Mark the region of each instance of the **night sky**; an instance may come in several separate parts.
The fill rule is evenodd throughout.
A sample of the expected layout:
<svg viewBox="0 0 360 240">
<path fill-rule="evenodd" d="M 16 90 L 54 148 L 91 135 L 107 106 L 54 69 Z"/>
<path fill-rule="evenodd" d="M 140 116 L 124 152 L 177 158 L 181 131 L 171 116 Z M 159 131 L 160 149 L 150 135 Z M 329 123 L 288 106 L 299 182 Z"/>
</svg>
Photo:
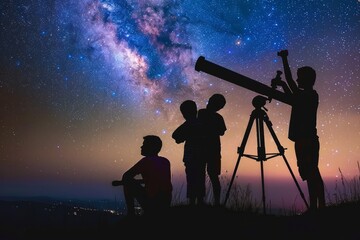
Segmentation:
<svg viewBox="0 0 360 240">
<path fill-rule="evenodd" d="M 341 1 L 331 0 L 306 1 L 178 0 L 60 1 L 31 0 L 27 1 L 1 1 L 0 6 L 0 188 L 0 196 L 45 196 L 71 198 L 121 198 L 121 189 L 110 185 L 112 180 L 121 178 L 123 172 L 141 158 L 140 149 L 144 136 L 150 134 L 159 135 L 163 141 L 163 148 L 160 154 L 171 160 L 175 193 L 184 192 L 185 180 L 182 158 L 183 144 L 176 144 L 170 134 L 184 121 L 178 107 L 186 99 L 196 100 L 199 109 L 205 107 L 208 99 L 213 93 L 222 93 L 227 100 L 227 104 L 219 113 L 223 115 L 228 129 L 222 139 L 222 178 L 224 191 L 233 171 L 238 156 L 237 149 L 241 142 L 253 107 L 251 102 L 257 93 L 194 69 L 197 58 L 202 55 L 208 60 L 270 86 L 271 80 L 282 67 L 277 51 L 288 48 L 290 65 L 294 78 L 298 67 L 309 65 L 317 71 L 316 89 L 320 97 L 317 126 L 320 139 L 320 170 L 324 179 L 327 193 L 333 194 L 334 184 L 344 177 L 348 180 L 359 175 L 360 137 L 360 43 L 360 2 L 356 0 Z M 301 198 L 281 156 L 264 162 L 266 187 L 269 201 L 283 205 L 301 204 Z M 293 171 L 306 194 L 306 186 L 298 175 L 293 145 L 287 138 L 290 110 L 290 105 L 275 100 L 266 104 L 267 112 Z M 259 162 L 243 157 L 237 171 L 240 186 L 250 185 L 255 195 L 261 188 Z M 276 153 L 277 149 L 271 136 L 266 135 L 266 151 Z M 250 137 L 245 152 L 256 154 L 256 142 Z"/>
</svg>

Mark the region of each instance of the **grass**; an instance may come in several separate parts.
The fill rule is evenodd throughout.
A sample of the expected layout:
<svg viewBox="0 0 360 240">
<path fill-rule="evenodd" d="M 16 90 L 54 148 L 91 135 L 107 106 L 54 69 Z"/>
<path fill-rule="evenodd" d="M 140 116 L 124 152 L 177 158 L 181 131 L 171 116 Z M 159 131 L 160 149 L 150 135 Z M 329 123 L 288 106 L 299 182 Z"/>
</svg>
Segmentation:
<svg viewBox="0 0 360 240">
<path fill-rule="evenodd" d="M 330 205 L 335 205 L 352 202 L 359 202 L 360 200 L 360 166 L 359 162 L 357 162 L 357 166 L 359 173 L 359 175 L 354 177 L 349 180 L 345 178 L 340 168 L 339 167 L 340 177 L 340 182 L 337 182 L 335 186 L 335 192 L 332 196 L 328 196 L 328 201 Z"/>
<path fill-rule="evenodd" d="M 163 224 L 170 230 L 178 231 L 177 234 L 188 236 L 189 232 L 195 232 L 200 233 L 204 236 L 225 238 L 235 236 L 239 236 L 246 239 L 263 239 L 265 234 L 265 238 L 284 239 L 302 239 L 328 238 L 355 239 L 360 239 L 360 234 L 356 220 L 360 213 L 360 166 L 358 162 L 359 175 L 347 180 L 339 168 L 340 180 L 336 185 L 333 194 L 327 193 L 327 207 L 316 212 L 308 214 L 304 213 L 299 214 L 299 210 L 295 205 L 289 209 L 281 209 L 279 213 L 275 214 L 263 214 L 263 209 L 262 202 L 257 201 L 253 195 L 250 185 L 242 186 L 234 182 L 227 201 L 226 208 L 218 209 L 211 206 L 211 204 L 202 209 L 189 207 L 185 201 L 181 199 L 180 194 L 175 194 L 175 201 L 169 214 Z M 207 178 L 207 183 L 206 202 L 211 203 L 212 197 L 211 184 Z M 228 179 L 221 177 L 222 186 L 228 186 Z M 135 222 L 135 225 L 148 226 L 146 221 L 142 222 Z M 267 213 L 271 212 L 271 206 L 267 205 Z M 223 189 L 222 196 L 225 196 L 227 189 Z M 124 229 L 134 225 L 129 224 Z"/>
<path fill-rule="evenodd" d="M 342 172 L 340 168 L 338 169 L 340 174 L 340 180 L 335 182 L 335 189 L 331 192 L 327 190 L 325 185 L 326 204 L 330 207 L 334 207 L 338 205 L 356 203 L 360 203 L 360 165 L 357 161 L 357 166 L 359 174 L 350 179 L 347 179 Z M 243 186 L 234 181 L 227 200 L 227 208 L 233 211 L 252 213 L 259 213 L 263 212 L 262 202 L 257 200 L 254 196 L 250 184 Z M 302 211 L 294 203 L 293 206 L 276 210 L 278 215 L 288 216 L 297 215 Z M 172 206 L 183 206 L 187 204 L 187 200 L 182 198 L 180 192 L 182 192 L 185 187 L 183 184 L 180 189 L 174 195 Z M 207 176 L 206 182 L 207 190 L 205 198 L 205 202 L 210 203 L 212 202 L 212 197 L 211 184 L 209 179 Z M 229 186 L 230 180 L 224 177 L 220 178 L 222 186 Z M 266 212 L 272 212 L 273 210 L 269 204 L 266 204 Z M 228 189 L 223 188 L 222 196 L 226 196 L 226 192 Z"/>
<path fill-rule="evenodd" d="M 360 233 L 358 230 L 358 223 L 356 220 L 360 214 L 360 167 L 358 163 L 359 175 L 350 179 L 346 179 L 340 169 L 340 180 L 336 185 L 334 194 L 327 193 L 327 207 L 311 213 L 303 213 L 299 214 L 299 210 L 295 205 L 289 209 L 281 209 L 280 213 L 274 214 L 263 214 L 262 202 L 257 201 L 253 195 L 250 185 L 242 186 L 234 182 L 228 198 L 226 208 L 217 208 L 210 205 L 200 208 L 194 208 L 187 205 L 187 202 L 180 198 L 180 194 L 175 194 L 175 201 L 167 216 L 162 220 L 158 218 L 149 221 L 145 218 L 127 222 L 120 226 L 124 231 L 130 229 L 134 226 L 142 228 L 161 226 L 171 232 L 175 232 L 177 237 L 181 236 L 188 237 L 192 234 L 199 234 L 203 237 L 219 237 L 222 239 L 231 238 L 235 235 L 245 239 L 261 239 L 265 238 L 278 239 L 332 239 L 336 238 L 343 239 L 360 239 Z M 207 186 L 206 201 L 211 203 L 212 197 L 211 184 L 207 178 Z M 221 178 L 222 186 L 227 186 L 228 179 Z M 267 213 L 271 212 L 271 206 L 267 205 Z M 223 192 L 224 197 L 227 192 Z"/>
</svg>

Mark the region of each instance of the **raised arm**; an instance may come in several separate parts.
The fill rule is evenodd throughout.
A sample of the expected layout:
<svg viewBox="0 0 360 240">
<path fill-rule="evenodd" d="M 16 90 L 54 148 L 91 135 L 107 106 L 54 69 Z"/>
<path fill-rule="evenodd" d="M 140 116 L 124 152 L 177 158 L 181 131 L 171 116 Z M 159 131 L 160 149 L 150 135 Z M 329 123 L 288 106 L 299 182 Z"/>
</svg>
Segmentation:
<svg viewBox="0 0 360 240">
<path fill-rule="evenodd" d="M 296 82 L 293 80 L 291 72 L 288 61 L 288 50 L 280 50 L 282 51 L 278 52 L 278 57 L 279 55 L 282 59 L 285 76 L 286 81 L 289 88 L 292 92 L 293 93 L 297 91 L 298 89 Z M 285 92 L 288 91 L 282 86 Z"/>
</svg>

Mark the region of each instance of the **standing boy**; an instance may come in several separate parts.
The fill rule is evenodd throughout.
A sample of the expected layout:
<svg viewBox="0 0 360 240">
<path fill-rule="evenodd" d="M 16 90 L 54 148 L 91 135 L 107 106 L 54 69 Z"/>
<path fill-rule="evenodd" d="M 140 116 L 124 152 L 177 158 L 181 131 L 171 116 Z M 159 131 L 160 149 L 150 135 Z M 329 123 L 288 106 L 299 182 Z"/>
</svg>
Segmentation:
<svg viewBox="0 0 360 240">
<path fill-rule="evenodd" d="M 314 210 L 325 206 L 324 185 L 318 166 L 319 160 L 319 153 L 320 145 L 316 127 L 317 121 L 317 112 L 319 101 L 319 97 L 317 92 L 313 88 L 316 78 L 316 73 L 314 69 L 308 66 L 298 68 L 296 82 L 293 80 L 288 61 L 288 50 L 283 50 L 277 53 L 282 58 L 286 81 L 279 80 L 278 85 L 282 86 L 285 93 L 288 94 L 292 104 L 291 114 L 289 127 L 288 138 L 295 143 L 295 150 L 297 161 L 298 171 L 303 181 L 307 181 L 308 190 L 310 202 L 310 210 Z"/>
<path fill-rule="evenodd" d="M 210 179 L 212 186 L 215 207 L 220 205 L 221 184 L 220 183 L 219 176 L 221 172 L 221 142 L 220 137 L 224 135 L 225 131 L 227 130 L 224 119 L 218 112 L 220 110 L 225 106 L 226 102 L 225 97 L 221 94 L 213 94 L 209 99 L 206 108 L 199 110 L 198 115 L 198 120 L 200 125 L 201 133 L 201 153 L 202 157 L 206 163 L 206 170 Z"/>
<path fill-rule="evenodd" d="M 199 127 L 197 117 L 197 106 L 195 102 L 191 100 L 187 100 L 182 102 L 180 106 L 180 110 L 185 120 L 177 129 L 173 132 L 172 137 L 178 144 L 184 143 L 184 149 L 183 160 L 185 167 L 186 178 L 187 184 L 187 197 L 191 206 L 196 205 L 202 205 L 205 194 L 205 163 L 199 155 L 199 133 L 198 135 Z"/>
</svg>

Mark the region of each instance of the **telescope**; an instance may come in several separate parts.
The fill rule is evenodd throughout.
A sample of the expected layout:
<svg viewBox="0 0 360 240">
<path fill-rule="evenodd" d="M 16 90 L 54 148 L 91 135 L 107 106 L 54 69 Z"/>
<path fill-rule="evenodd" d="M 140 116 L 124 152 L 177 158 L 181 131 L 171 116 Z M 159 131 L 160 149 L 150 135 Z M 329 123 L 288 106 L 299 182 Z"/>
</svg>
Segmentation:
<svg viewBox="0 0 360 240">
<path fill-rule="evenodd" d="M 201 71 L 209 74 L 229 82 L 245 88 L 260 94 L 267 96 L 269 101 L 271 101 L 271 99 L 275 99 L 287 104 L 291 105 L 290 98 L 283 92 L 276 90 L 276 86 L 270 87 L 262 83 L 248 77 L 240 74 L 221 66 L 207 60 L 206 60 L 204 56 L 200 56 L 197 60 L 195 66 L 195 70 L 200 72 Z M 280 77 L 280 71 L 277 71 L 276 79 Z"/>
<path fill-rule="evenodd" d="M 287 160 L 284 153 L 285 148 L 280 143 L 272 127 L 272 124 L 265 111 L 268 111 L 264 106 L 267 101 L 271 102 L 271 99 L 276 99 L 291 106 L 291 98 L 289 97 L 283 92 L 276 90 L 277 85 L 280 85 L 282 71 L 277 71 L 276 77 L 271 80 L 271 87 L 221 66 L 206 60 L 204 56 L 200 56 L 196 62 L 195 67 L 195 71 L 202 71 L 214 76 L 222 79 L 255 92 L 261 94 L 253 98 L 252 103 L 255 108 L 252 112 L 241 144 L 238 148 L 238 157 L 232 177 L 225 198 L 224 204 L 225 206 L 229 196 L 231 187 L 235 178 L 237 169 L 239 165 L 241 157 L 247 157 L 259 161 L 261 165 L 263 211 L 266 215 L 266 207 L 264 183 L 264 178 L 263 161 L 278 156 L 282 156 L 300 193 L 300 194 L 308 209 L 309 208 L 308 204 L 303 193 Z M 248 154 L 244 152 L 249 135 L 254 122 L 256 122 L 257 149 L 258 155 Z M 278 153 L 265 153 L 264 123 L 266 125 L 278 149 Z"/>
</svg>

